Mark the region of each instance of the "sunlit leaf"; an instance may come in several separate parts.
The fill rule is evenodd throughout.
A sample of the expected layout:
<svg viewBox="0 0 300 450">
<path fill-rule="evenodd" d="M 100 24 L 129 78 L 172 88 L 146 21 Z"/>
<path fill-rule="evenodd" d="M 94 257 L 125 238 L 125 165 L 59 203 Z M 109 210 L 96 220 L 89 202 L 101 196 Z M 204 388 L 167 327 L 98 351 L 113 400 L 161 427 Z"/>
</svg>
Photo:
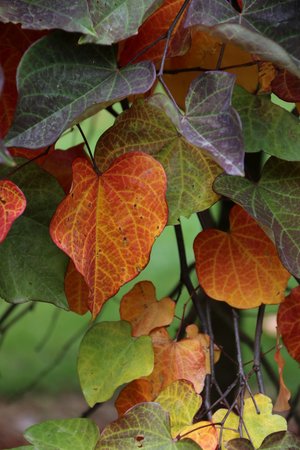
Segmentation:
<svg viewBox="0 0 300 450">
<path fill-rule="evenodd" d="M 149 281 L 141 281 L 134 286 L 128 293 L 123 296 L 120 305 L 120 316 L 122 320 L 125 320 L 131 323 L 133 336 L 147 335 L 155 328 L 169 325 L 172 321 L 174 317 L 175 302 L 168 297 L 164 298 L 159 301 L 156 298 L 155 286 Z"/>
<path fill-rule="evenodd" d="M 284 417 L 272 414 L 272 402 L 270 398 L 261 394 L 256 394 L 254 397 L 256 404 L 259 409 L 260 413 L 257 413 L 252 398 L 248 398 L 244 400 L 243 417 L 242 437 L 249 438 L 249 437 L 245 429 L 246 428 L 251 438 L 253 445 L 258 449 L 265 437 L 274 432 L 281 431 L 285 431 L 287 428 L 287 423 Z M 239 432 L 239 416 L 232 412 L 230 412 L 224 424 L 222 439 L 222 449 L 226 449 L 226 443 L 232 439 L 240 437 Z M 213 414 L 213 423 L 220 423 L 229 410 L 224 409 L 220 409 Z"/>
<path fill-rule="evenodd" d="M 189 143 L 178 131 L 175 126 L 162 108 L 158 108 L 153 102 L 164 98 L 164 96 L 155 97 L 149 102 L 137 101 L 130 109 L 119 116 L 115 123 L 99 140 L 96 147 L 95 155 L 96 161 L 101 170 L 105 170 L 115 157 L 123 153 L 136 150 L 140 150 L 150 154 L 154 157 L 163 165 L 168 179 L 167 198 L 169 210 L 169 224 L 177 223 L 180 215 L 189 217 L 194 212 L 206 209 L 212 205 L 218 198 L 211 188 L 213 181 L 221 171 L 220 167 L 199 148 Z M 179 115 L 172 105 L 168 105 L 174 118 Z"/>
<path fill-rule="evenodd" d="M 120 54 L 119 62 L 121 66 L 129 63 L 132 59 L 149 46 L 157 39 L 167 32 L 169 28 L 183 4 L 184 0 L 164 0 L 162 6 L 158 9 L 143 23 L 139 29 L 138 34 L 126 40 Z M 183 15 L 177 24 L 169 43 L 167 56 L 171 56 L 185 51 L 189 42 L 189 30 L 185 30 L 182 25 L 184 17 Z M 157 61 L 162 57 L 165 46 L 165 40 L 160 40 L 153 46 L 136 58 L 135 61 L 148 60 Z"/>
<path fill-rule="evenodd" d="M 64 292 L 64 275 L 67 264 L 67 258 L 52 242 L 49 235 L 49 223 L 56 207 L 63 198 L 63 192 L 55 179 L 36 165 L 30 163 L 10 177 L 11 182 L 17 183 L 27 199 L 27 207 L 23 214 L 15 222 L 5 240 L 0 247 L 0 298 L 12 303 L 21 303 L 31 300 L 49 302 L 63 308 L 68 308 Z M 0 175 L 5 177 L 8 170 L 1 167 Z M 7 270 L 10 267 L 14 269 Z"/>
<path fill-rule="evenodd" d="M 202 450 L 216 450 L 219 442 L 218 433 L 216 429 L 212 423 L 207 421 L 201 421 L 187 427 L 183 428 L 180 432 L 180 436 L 184 439 L 190 439 L 196 442 L 200 446 Z"/>
<path fill-rule="evenodd" d="M 134 93 L 141 93 L 147 91 L 155 81 L 155 72 L 153 64 L 149 62 L 142 62 L 120 70 L 118 69 L 113 47 L 103 47 L 92 44 L 81 46 L 76 45 L 79 36 L 61 31 L 56 31 L 48 35 L 32 45 L 23 57 L 18 69 L 18 83 L 19 99 L 14 121 L 7 137 L 6 145 L 33 148 L 42 147 L 53 143 L 65 129 L 78 119 L 92 114 L 106 105 Z"/>
<path fill-rule="evenodd" d="M 255 93 L 259 95 L 264 94 L 270 94 L 272 90 L 271 88 L 271 84 L 272 80 L 276 77 L 277 70 L 273 63 L 266 61 L 261 61 L 258 59 L 257 63 L 258 67 L 259 85 L 259 87 Z"/>
<path fill-rule="evenodd" d="M 300 79 L 294 75 L 285 70 L 282 69 L 278 71 L 276 77 L 272 81 L 271 85 L 273 93 L 283 100 L 289 102 L 300 102 Z"/>
<path fill-rule="evenodd" d="M 88 305 L 89 290 L 87 285 L 82 275 L 77 271 L 75 266 L 72 260 L 70 260 L 68 266 L 65 276 L 64 287 L 67 300 L 70 310 L 79 314 L 83 315 L 89 310 Z"/>
<path fill-rule="evenodd" d="M 277 321 L 280 333 L 282 336 L 283 341 L 288 351 L 293 358 L 300 362 L 300 286 L 295 287 L 297 288 L 292 289 L 291 293 L 286 297 L 283 303 L 279 306 Z"/>
<path fill-rule="evenodd" d="M 94 450 L 96 444 L 99 438 L 99 430 L 95 423 L 89 419 L 81 418 L 73 418 L 75 419 L 49 420 L 32 426 L 25 431 L 24 436 L 29 443 L 33 444 L 35 449 L 52 450 L 58 449 L 69 450 L 81 449 L 84 450 Z"/>
<path fill-rule="evenodd" d="M 210 362 L 210 356 L 209 351 L 210 339 L 209 335 L 204 334 L 199 332 L 198 326 L 194 324 L 193 324 L 186 326 L 186 336 L 189 338 L 195 338 L 199 341 L 202 346 L 204 353 L 205 351 L 206 363 L 206 373 L 211 373 Z M 217 363 L 219 359 L 221 354 L 221 350 L 218 346 L 214 344 L 214 363 Z"/>
<path fill-rule="evenodd" d="M 24 211 L 26 207 L 26 199 L 22 191 L 18 187 L 18 186 L 9 180 L 0 180 L 0 243 L 4 241 L 13 223 Z"/>
<path fill-rule="evenodd" d="M 201 29 L 207 30 L 213 35 L 226 41 L 233 42 L 264 60 L 271 61 L 300 76 L 300 51 L 299 42 L 300 34 L 299 27 L 300 13 L 298 0 L 289 0 L 284 2 L 284 7 L 281 0 L 270 0 L 262 5 L 261 0 L 244 0 L 241 14 L 228 3 L 222 0 L 192 0 L 187 15 L 186 26 L 197 26 Z"/>
<path fill-rule="evenodd" d="M 214 189 L 219 193 L 231 198 L 235 202 L 240 204 L 251 215 L 259 222 L 272 229 L 280 258 L 285 267 L 294 275 L 300 277 L 300 235 L 299 231 L 300 211 L 300 164 L 297 162 L 287 162 L 272 157 L 265 164 L 261 178 L 258 183 L 254 183 L 242 177 L 230 177 L 225 175 L 217 178 L 214 184 Z"/>
<path fill-rule="evenodd" d="M 226 233 L 216 229 L 207 229 L 199 233 L 194 242 L 194 249 L 196 261 L 196 270 L 200 284 L 208 295 L 217 300 L 225 301 L 232 306 L 239 308 L 253 308 L 263 303 L 268 304 L 277 304 L 284 300 L 284 294 L 290 274 L 285 270 L 280 261 L 273 243 L 254 220 L 240 206 L 236 205 L 230 210 L 230 232 Z"/>
<path fill-rule="evenodd" d="M 155 400 L 155 402 L 159 403 L 165 411 L 168 411 L 170 415 L 171 431 L 172 436 L 175 438 L 184 427 L 191 424 L 194 416 L 200 407 L 202 402 L 201 397 L 196 393 L 192 384 L 184 380 L 176 380 L 164 389 L 160 393 Z"/>
<path fill-rule="evenodd" d="M 197 78 L 191 83 L 188 94 L 186 98 L 186 111 L 180 123 L 180 130 L 187 140 L 193 144 L 207 151 L 210 156 L 228 173 L 234 175 L 239 175 L 243 174 L 243 166 L 244 152 L 241 125 L 239 117 L 236 111 L 231 107 L 231 99 L 234 82 L 234 76 L 225 72 L 214 71 L 206 72 Z"/>
<path fill-rule="evenodd" d="M 236 86 L 234 90 L 232 101 L 233 105 L 238 112 L 242 121 L 245 144 L 245 150 L 248 152 L 256 152 L 261 150 L 285 160 L 295 161 L 300 160 L 299 148 L 300 132 L 300 127 L 299 120 L 293 115 L 279 106 L 271 102 L 270 96 L 264 95 L 257 96 L 250 94 L 241 88 Z"/>
<path fill-rule="evenodd" d="M 80 346 L 78 361 L 78 370 L 81 387 L 87 403 L 92 406 L 96 403 L 105 401 L 111 398 L 116 388 L 124 384 L 140 377 L 149 375 L 153 369 L 153 351 L 150 337 L 146 336 L 135 338 L 131 336 L 131 325 L 124 321 L 117 322 L 102 322 L 95 325 L 88 330 L 83 339 Z"/>
<path fill-rule="evenodd" d="M 73 184 L 70 193 L 59 206 L 52 220 L 50 228 L 51 237 L 58 246 L 72 258 L 78 271 L 82 274 L 89 288 L 89 308 L 94 318 L 98 314 L 104 302 L 115 294 L 123 284 L 135 277 L 148 262 L 151 249 L 155 239 L 162 232 L 167 220 L 167 207 L 165 199 L 166 181 L 164 172 L 160 164 L 148 155 L 134 152 L 119 157 L 107 171 L 100 176 L 95 173 L 90 163 L 85 160 L 77 159 L 73 165 Z"/>
<path fill-rule="evenodd" d="M 154 401 L 155 397 L 153 394 L 152 385 L 148 380 L 142 379 L 138 379 L 133 381 L 123 388 L 117 398 L 115 404 L 117 410 L 119 415 L 123 415 L 129 409 L 139 403 Z"/>
<path fill-rule="evenodd" d="M 134 448 L 138 448 L 166 450 L 174 450 L 178 449 L 187 450 L 199 450 L 199 446 L 195 443 L 191 441 L 177 442 L 173 440 L 170 431 L 170 423 L 168 413 L 164 411 L 160 405 L 156 403 L 145 403 L 137 405 L 116 421 L 107 426 L 103 431 L 97 445 L 96 450 L 131 450 Z"/>
<path fill-rule="evenodd" d="M 151 333 L 154 351 L 154 370 L 147 379 L 152 385 L 154 398 L 166 387 L 174 381 L 182 379 L 189 381 L 193 384 L 194 388 L 197 393 L 201 392 L 203 388 L 206 371 L 205 362 L 205 355 L 202 347 L 200 343 L 197 339 L 192 339 L 186 338 L 179 341 L 172 341 L 165 329 L 162 328 Z"/>
</svg>

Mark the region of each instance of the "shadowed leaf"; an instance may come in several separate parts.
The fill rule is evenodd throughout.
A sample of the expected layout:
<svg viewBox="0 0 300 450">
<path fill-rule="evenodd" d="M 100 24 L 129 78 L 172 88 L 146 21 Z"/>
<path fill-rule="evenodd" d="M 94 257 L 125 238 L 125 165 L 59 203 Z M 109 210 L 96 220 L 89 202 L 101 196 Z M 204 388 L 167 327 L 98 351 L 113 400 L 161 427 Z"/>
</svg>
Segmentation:
<svg viewBox="0 0 300 450">
<path fill-rule="evenodd" d="M 74 262 L 77 270 L 82 274 L 89 288 L 89 308 L 94 318 L 102 308 L 104 302 L 114 295 L 122 285 L 136 276 L 145 266 L 148 262 L 151 249 L 156 237 L 161 233 L 165 226 L 167 219 L 167 206 L 165 200 L 166 181 L 164 172 L 160 164 L 148 155 L 140 153 L 129 153 L 118 158 L 108 170 L 100 176 L 95 173 L 92 167 L 86 160 L 78 159 L 73 163 L 73 184 L 70 193 L 58 207 L 50 225 L 50 233 L 53 240 Z"/>
<path fill-rule="evenodd" d="M 156 403 L 144 403 L 134 407 L 119 419 L 106 427 L 101 434 L 100 439 L 95 450 L 131 450 L 134 448 L 138 448 L 166 450 L 199 450 L 198 445 L 191 441 L 177 442 L 172 439 L 170 431 L 170 423 L 168 413 L 164 411 L 160 405 Z"/>
<path fill-rule="evenodd" d="M 215 181 L 214 188 L 217 192 L 230 198 L 235 202 L 240 204 L 251 215 L 259 222 L 271 229 L 274 234 L 277 249 L 282 262 L 287 269 L 294 275 L 300 277 L 300 235 L 299 231 L 300 209 L 300 162 L 287 162 L 271 157 L 265 164 L 261 178 L 258 183 L 254 183 L 242 177 L 231 177 L 226 175 L 218 177 Z"/>
<path fill-rule="evenodd" d="M 26 199 L 22 191 L 12 182 L 8 180 L 0 180 L 0 243 L 4 241 L 13 223 L 24 211 L 26 207 Z"/>
<path fill-rule="evenodd" d="M 255 450 L 255 449 L 249 440 L 244 438 L 235 438 L 237 439 L 233 439 L 227 442 L 226 447 L 226 449 L 231 450 Z"/>
<path fill-rule="evenodd" d="M 117 65 L 113 47 L 103 47 L 91 44 L 82 46 L 77 45 L 78 36 L 57 30 L 33 44 L 23 57 L 19 66 L 17 80 L 19 95 L 19 99 L 13 124 L 6 139 L 7 146 L 18 146 L 32 148 L 37 148 L 51 144 L 59 137 L 61 133 L 75 121 L 92 114 L 109 104 L 132 94 L 145 92 L 151 87 L 155 79 L 155 72 L 153 64 L 149 62 L 144 62 L 119 70 Z"/>
<path fill-rule="evenodd" d="M 300 441 L 299 437 L 288 431 L 287 432 L 281 431 L 279 432 L 273 433 L 266 437 L 261 445 L 260 449 L 269 450 L 300 450 Z"/>
<path fill-rule="evenodd" d="M 174 317 L 175 302 L 168 297 L 164 298 L 159 301 L 156 298 L 155 286 L 149 281 L 141 281 L 134 286 L 128 293 L 123 296 L 120 305 L 120 316 L 122 320 L 125 320 L 131 323 L 133 336 L 147 335 L 155 328 L 169 325 L 172 321 Z"/>
<path fill-rule="evenodd" d="M 65 293 L 70 310 L 78 314 L 83 315 L 89 310 L 88 305 L 89 290 L 87 285 L 82 275 L 77 271 L 75 266 L 72 260 L 70 260 L 68 266 L 65 276 L 64 285 Z"/>
<path fill-rule="evenodd" d="M 186 337 L 189 338 L 195 338 L 199 341 L 202 346 L 204 353 L 205 351 L 206 365 L 206 373 L 211 373 L 210 362 L 209 347 L 210 339 L 209 335 L 204 334 L 199 332 L 198 326 L 194 324 L 191 324 L 186 327 Z M 221 352 L 220 348 L 215 344 L 214 345 L 214 363 L 217 363 L 220 358 Z"/>
<path fill-rule="evenodd" d="M 154 397 L 151 384 L 148 380 L 142 379 L 138 379 L 133 381 L 123 388 L 117 398 L 115 405 L 119 415 L 123 415 L 129 409 L 139 403 L 154 401 Z"/>
<path fill-rule="evenodd" d="M 78 373 L 83 393 L 88 404 L 92 406 L 99 402 L 103 402 L 111 398 L 115 390 L 123 384 L 143 376 L 149 375 L 153 369 L 153 351 L 150 337 L 146 336 L 135 338 L 131 336 L 131 327 L 127 322 L 123 321 L 117 322 L 106 322 L 98 323 L 88 330 L 83 339 L 80 346 L 78 360 Z"/>
<path fill-rule="evenodd" d="M 300 286 L 295 287 L 297 288 L 292 289 L 291 293 L 286 297 L 283 303 L 279 307 L 277 320 L 279 331 L 282 336 L 283 341 L 288 351 L 293 358 L 300 362 Z"/>
<path fill-rule="evenodd" d="M 285 384 L 283 376 L 283 370 L 285 365 L 285 361 L 280 351 L 281 347 L 279 343 L 279 331 L 277 328 L 277 336 L 276 351 L 274 357 L 274 359 L 278 367 L 279 379 L 279 392 L 277 396 L 276 401 L 274 405 L 273 411 L 281 413 L 282 412 L 289 411 L 291 408 L 289 401 L 291 397 L 291 393 Z"/>
<path fill-rule="evenodd" d="M 230 233 L 214 229 L 208 229 L 199 233 L 194 242 L 194 249 L 196 261 L 196 270 L 199 282 L 207 294 L 214 299 L 225 301 L 232 306 L 238 308 L 253 308 L 263 303 L 268 304 L 277 304 L 284 300 L 284 294 L 290 275 L 281 264 L 274 245 L 256 222 L 240 206 L 236 205 L 230 211 Z"/>
<path fill-rule="evenodd" d="M 271 83 L 272 92 L 280 98 L 285 101 L 290 102 L 300 102 L 300 79 L 294 75 L 285 70 L 280 69 L 275 77 Z"/>
</svg>

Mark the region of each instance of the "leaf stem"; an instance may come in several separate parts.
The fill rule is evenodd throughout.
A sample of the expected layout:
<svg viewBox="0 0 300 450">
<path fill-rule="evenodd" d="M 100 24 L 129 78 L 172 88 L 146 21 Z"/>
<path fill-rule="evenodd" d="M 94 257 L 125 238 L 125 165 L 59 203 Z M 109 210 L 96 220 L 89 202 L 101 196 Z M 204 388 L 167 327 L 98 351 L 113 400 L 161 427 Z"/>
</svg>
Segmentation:
<svg viewBox="0 0 300 450">
<path fill-rule="evenodd" d="M 110 105 L 105 108 L 107 112 L 111 114 L 114 118 L 116 118 L 120 115 L 113 109 L 112 105 Z"/>
<path fill-rule="evenodd" d="M 253 369 L 256 375 L 259 391 L 260 393 L 264 394 L 265 392 L 264 384 L 261 369 L 261 344 L 262 328 L 265 310 L 265 305 L 261 305 L 258 309 L 257 320 L 256 325 L 254 345 L 254 354 Z"/>
<path fill-rule="evenodd" d="M 90 147 L 85 135 L 79 123 L 76 125 L 83 139 L 86 146 L 92 163 L 94 170 L 99 177 L 101 174 L 101 173 L 96 163 Z"/>
<path fill-rule="evenodd" d="M 52 146 L 53 145 L 50 145 L 40 154 L 30 159 L 29 159 L 15 168 L 6 175 L 6 177 L 10 177 L 20 170 L 24 167 L 38 159 L 48 154 Z"/>
</svg>

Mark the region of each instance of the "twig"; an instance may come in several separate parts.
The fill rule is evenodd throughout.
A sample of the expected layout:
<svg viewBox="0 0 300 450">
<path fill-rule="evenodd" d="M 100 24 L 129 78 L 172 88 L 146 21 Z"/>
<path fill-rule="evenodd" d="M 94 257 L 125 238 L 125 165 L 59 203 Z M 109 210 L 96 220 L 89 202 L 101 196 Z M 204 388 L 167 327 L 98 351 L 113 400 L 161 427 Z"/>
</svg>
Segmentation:
<svg viewBox="0 0 300 450">
<path fill-rule="evenodd" d="M 259 391 L 260 393 L 264 394 L 265 392 L 264 384 L 261 369 L 260 367 L 261 363 L 261 344 L 262 328 L 265 310 L 265 305 L 261 305 L 258 310 L 256 326 L 255 334 L 254 347 L 254 354 L 253 369 L 256 374 Z"/>
<path fill-rule="evenodd" d="M 115 118 L 116 118 L 120 115 L 114 110 L 114 108 L 110 105 L 105 108 L 107 112 L 108 112 Z"/>
<path fill-rule="evenodd" d="M 79 123 L 76 125 L 83 139 L 86 146 L 91 160 L 94 168 L 94 170 L 98 176 L 102 175 L 96 163 L 90 147 L 85 135 Z"/>
<path fill-rule="evenodd" d="M 7 332 L 10 327 L 12 326 L 29 312 L 33 310 L 36 307 L 37 303 L 35 302 L 31 302 L 29 305 L 13 317 L 10 321 L 0 328 L 0 333 L 1 345 L 4 338 L 4 336 Z"/>
<path fill-rule="evenodd" d="M 4 312 L 0 318 L 0 325 L 2 325 L 3 321 L 4 323 L 6 319 L 11 315 L 14 310 L 18 305 L 19 304 L 11 304 L 13 305 L 9 305 L 7 309 Z"/>
<path fill-rule="evenodd" d="M 15 168 L 6 175 L 6 177 L 10 177 L 20 170 L 24 167 L 38 159 L 48 154 L 49 150 L 51 149 L 51 145 L 44 150 L 44 151 L 38 155 L 30 159 L 29 159 Z"/>
<path fill-rule="evenodd" d="M 195 67 L 186 68 L 170 69 L 166 69 L 164 70 L 164 74 L 173 75 L 180 73 L 195 72 L 200 72 L 213 71 L 214 69 L 201 66 L 193 66 Z M 240 64 L 231 65 L 220 67 L 220 69 L 218 70 L 225 71 L 231 69 L 248 67 L 250 66 L 257 65 L 258 61 L 251 61 L 251 62 Z"/>
<path fill-rule="evenodd" d="M 221 48 L 220 52 L 216 66 L 215 70 L 220 70 L 221 65 L 223 58 L 226 46 L 225 42 L 224 44 L 223 42 Z"/>
<path fill-rule="evenodd" d="M 86 418 L 91 416 L 95 411 L 99 409 L 99 407 L 103 405 L 103 403 L 97 403 L 92 407 L 90 407 L 85 410 L 81 415 L 80 417 L 82 418 Z"/>
</svg>

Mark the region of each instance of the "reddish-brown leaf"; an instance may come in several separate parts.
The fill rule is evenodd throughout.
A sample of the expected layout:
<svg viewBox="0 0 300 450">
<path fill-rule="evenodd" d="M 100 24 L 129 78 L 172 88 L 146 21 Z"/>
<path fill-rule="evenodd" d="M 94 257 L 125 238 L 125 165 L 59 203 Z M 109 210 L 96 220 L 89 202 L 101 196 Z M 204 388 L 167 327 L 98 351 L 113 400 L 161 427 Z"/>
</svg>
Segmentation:
<svg viewBox="0 0 300 450">
<path fill-rule="evenodd" d="M 283 341 L 290 355 L 296 360 L 300 363 L 300 286 L 295 287 L 297 288 L 292 289 L 291 293 L 286 297 L 283 303 L 279 307 L 277 320 L 279 331 L 282 336 Z"/>
<path fill-rule="evenodd" d="M 122 285 L 136 276 L 148 262 L 151 249 L 155 239 L 161 232 L 167 223 L 167 207 L 165 198 L 166 186 L 166 177 L 162 166 L 150 156 L 142 153 L 134 152 L 123 155 L 115 160 L 111 167 L 100 176 L 96 174 L 88 161 L 78 158 L 73 164 L 73 183 L 70 193 L 58 207 L 50 225 L 50 231 L 53 241 L 66 253 L 72 258 L 78 271 L 82 274 L 89 288 L 89 308 L 94 318 L 99 313 L 104 302 L 116 293 Z"/>
<path fill-rule="evenodd" d="M 282 265 L 280 261 L 273 243 L 254 220 L 240 206 L 235 205 L 230 212 L 230 220 L 231 228 L 229 233 L 213 229 L 207 229 L 198 234 L 194 243 L 194 247 L 196 262 L 196 270 L 200 284 L 208 295 L 214 299 L 225 301 L 236 308 L 252 308 L 263 304 L 276 304 L 283 301 L 285 289 L 290 275 Z"/>
<path fill-rule="evenodd" d="M 210 358 L 209 349 L 210 339 L 209 335 L 204 334 L 199 332 L 198 326 L 194 324 L 193 324 L 186 326 L 186 336 L 189 338 L 193 338 L 198 339 L 202 347 L 205 354 L 206 362 L 206 373 L 211 373 L 210 362 Z M 221 353 L 219 347 L 214 344 L 214 360 L 215 364 L 219 360 Z"/>
<path fill-rule="evenodd" d="M 185 0 L 165 0 L 162 6 L 153 13 L 141 26 L 137 35 L 131 37 L 124 42 L 120 53 L 119 62 L 121 66 L 125 65 L 129 62 L 144 49 L 161 36 L 168 31 L 169 28 Z M 187 50 L 189 45 L 189 30 L 183 27 L 184 15 L 183 15 L 177 24 L 169 45 L 168 56 L 181 53 Z M 135 59 L 135 62 L 146 60 L 158 61 L 162 57 L 165 46 L 165 39 L 160 41 L 140 56 Z"/>
<path fill-rule="evenodd" d="M 163 389 L 174 381 L 182 379 L 189 381 L 193 384 L 196 392 L 200 393 L 203 388 L 206 371 L 205 362 L 205 356 L 201 343 L 195 338 L 186 338 L 179 341 L 172 341 L 167 331 L 162 328 L 151 333 L 154 351 L 154 369 L 151 375 L 146 378 L 151 384 L 154 397 L 155 399 L 161 391 Z"/>
<path fill-rule="evenodd" d="M 271 81 L 272 92 L 280 98 L 285 101 L 290 102 L 300 102 L 300 79 L 286 70 L 284 69 L 279 69 L 275 78 Z"/>
<path fill-rule="evenodd" d="M 190 426 L 186 427 L 182 430 L 181 429 L 180 435 L 184 435 L 183 439 L 191 439 L 199 445 L 202 450 L 214 450 L 217 448 L 219 439 L 218 438 L 218 432 L 213 423 L 206 421 L 201 421 Z"/>
<path fill-rule="evenodd" d="M 22 214 L 26 207 L 26 199 L 23 193 L 14 183 L 9 180 L 0 180 L 0 243 L 3 242 L 9 231 L 14 221 Z"/>
<path fill-rule="evenodd" d="M 64 283 L 65 293 L 68 303 L 70 310 L 78 314 L 83 315 L 89 310 L 88 305 L 89 290 L 87 285 L 82 275 L 77 271 L 75 266 L 72 260 L 70 260 L 68 266 L 65 277 Z"/>
<path fill-rule="evenodd" d="M 283 376 L 283 371 L 285 364 L 285 360 L 281 354 L 279 342 L 279 337 L 280 339 L 278 328 L 277 329 L 277 336 L 276 351 L 274 357 L 278 367 L 279 379 L 279 392 L 276 401 L 274 405 L 273 410 L 277 412 L 282 412 L 290 410 L 290 406 L 289 402 L 291 395 L 290 391 L 285 384 Z"/>
<path fill-rule="evenodd" d="M 164 298 L 159 301 L 156 298 L 155 286 L 149 281 L 141 281 L 134 286 L 127 294 L 123 296 L 120 306 L 120 313 L 121 319 L 130 322 L 132 326 L 132 335 L 135 336 L 148 335 L 153 329 L 169 325 L 172 321 L 174 317 L 175 302 L 168 297 Z"/>
<path fill-rule="evenodd" d="M 154 400 L 153 392 L 151 383 L 144 379 L 139 379 L 133 381 L 126 386 L 120 393 L 117 398 L 115 405 L 119 415 L 123 415 L 127 410 L 139 403 L 146 402 L 150 402 Z"/>
</svg>

